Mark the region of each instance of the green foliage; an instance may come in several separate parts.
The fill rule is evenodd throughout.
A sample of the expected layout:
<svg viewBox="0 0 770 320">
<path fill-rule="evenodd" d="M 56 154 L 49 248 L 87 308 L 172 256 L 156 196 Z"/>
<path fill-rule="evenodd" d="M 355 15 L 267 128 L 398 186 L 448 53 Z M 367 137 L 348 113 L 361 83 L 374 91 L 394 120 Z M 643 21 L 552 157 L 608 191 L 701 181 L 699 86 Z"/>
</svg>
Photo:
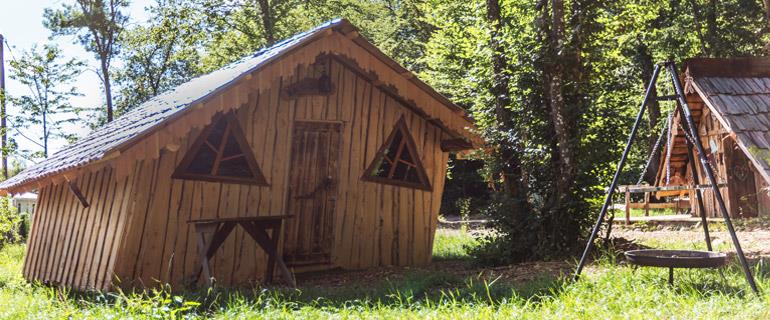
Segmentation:
<svg viewBox="0 0 770 320">
<path fill-rule="evenodd" d="M 450 155 L 446 181 L 444 187 L 440 212 L 446 216 L 459 216 L 464 219 L 480 214 L 483 209 L 487 204 L 491 192 L 479 171 L 484 165 L 483 161 L 477 160 L 462 160 Z"/>
<path fill-rule="evenodd" d="M 2 197 L 0 200 L 0 248 L 2 248 L 5 244 L 19 242 L 22 238 L 19 233 L 22 222 L 21 218 L 17 213 L 14 207 L 10 205 L 10 198 L 6 197 Z"/>
<path fill-rule="evenodd" d="M 201 41 L 204 36 L 199 28 L 200 24 L 196 23 L 197 13 L 188 8 L 179 5 L 179 0 L 158 0 L 156 5 L 146 9 L 152 14 L 146 23 L 127 30 L 121 34 L 121 58 L 123 65 L 115 74 L 116 84 L 120 87 L 116 101 L 116 113 L 119 115 L 137 106 L 153 97 L 199 74 Z"/>
<path fill-rule="evenodd" d="M 28 139 L 42 149 L 33 153 L 28 158 L 48 158 L 48 142 L 55 138 L 67 138 L 72 136 L 63 130 L 63 125 L 78 121 L 77 117 L 81 109 L 73 106 L 70 102 L 71 97 L 80 96 L 73 82 L 80 73 L 85 64 L 75 59 L 64 60 L 61 50 L 53 45 L 47 45 L 42 48 L 33 45 L 31 50 L 23 52 L 20 59 L 11 61 L 11 78 L 31 88 L 32 93 L 11 98 L 12 102 L 21 109 L 14 119 L 15 128 L 26 128 L 35 127 L 34 132 L 39 132 L 40 143 L 33 139 Z M 19 152 L 29 153 L 29 150 L 19 150 Z"/>
<path fill-rule="evenodd" d="M 718 1 L 630 1 L 599 4 L 589 1 L 464 1 L 433 0 L 425 2 L 425 21 L 435 29 L 425 46 L 426 54 L 420 59 L 427 67 L 420 75 L 429 83 L 472 112 L 481 133 L 489 144 L 486 153 L 478 155 L 487 164 L 481 173 L 499 191 L 486 211 L 492 218 L 498 236 L 483 240 L 475 254 L 482 261 L 499 263 L 552 257 L 577 252 L 597 211 L 604 186 L 609 182 L 654 63 L 672 58 L 678 60 L 699 56 L 731 56 L 762 53 L 768 38 L 767 18 L 762 16 L 761 3 L 738 0 Z M 635 183 L 649 152 L 649 136 L 658 133 L 662 124 L 658 121 L 673 105 L 653 106 L 630 158 L 622 183 Z M 556 42 L 554 5 L 564 2 L 564 38 Z M 559 142 L 554 102 L 562 101 L 563 128 L 569 137 Z M 556 100 L 552 89 L 556 75 L 561 79 L 560 100 Z M 489 7 L 500 6 L 500 19 L 489 15 Z M 565 166 L 565 150 L 571 152 L 573 167 Z M 564 176 L 569 177 L 567 189 L 560 186 Z M 511 186 L 519 183 L 520 187 L 512 191 Z"/>
<path fill-rule="evenodd" d="M 112 59 L 119 51 L 119 44 L 120 35 L 128 22 L 129 18 L 124 12 L 129 4 L 129 0 L 75 0 L 73 4 L 64 3 L 59 9 L 46 8 L 44 12 L 44 25 L 51 31 L 53 36 L 75 36 L 78 41 L 87 51 L 91 52 L 100 63 L 99 74 L 104 88 L 106 107 L 105 117 L 98 119 L 93 125 L 100 124 L 104 120 L 110 122 L 113 118 L 113 107 L 111 83 L 111 65 Z"/>
</svg>

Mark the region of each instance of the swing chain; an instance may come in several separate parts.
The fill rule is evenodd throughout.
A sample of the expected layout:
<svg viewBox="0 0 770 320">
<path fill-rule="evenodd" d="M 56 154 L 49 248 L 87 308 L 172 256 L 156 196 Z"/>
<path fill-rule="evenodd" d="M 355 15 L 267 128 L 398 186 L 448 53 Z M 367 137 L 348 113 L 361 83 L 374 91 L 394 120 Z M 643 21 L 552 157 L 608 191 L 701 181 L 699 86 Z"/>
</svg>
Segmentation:
<svg viewBox="0 0 770 320">
<path fill-rule="evenodd" d="M 686 139 L 693 145 L 695 145 L 695 140 L 691 137 L 690 133 L 686 130 L 684 128 L 680 123 L 679 126 L 682 130 Z M 711 168 L 712 172 L 717 173 L 718 173 L 718 172 L 712 163 L 708 160 L 708 156 L 707 159 L 706 164 Z M 693 169 L 695 166 L 695 164 L 693 164 Z M 717 174 L 716 177 L 720 176 Z M 695 172 L 692 173 L 695 174 Z"/>
<path fill-rule="evenodd" d="M 641 185 L 647 172 L 648 171 L 652 161 L 655 153 L 659 148 L 664 136 L 667 136 L 667 132 L 669 132 L 670 123 L 672 119 L 673 111 L 668 115 L 666 124 L 663 126 L 662 130 L 651 151 L 647 159 L 646 163 L 640 176 L 636 184 L 637 185 Z M 670 137 L 668 143 L 666 144 L 670 144 Z"/>
</svg>

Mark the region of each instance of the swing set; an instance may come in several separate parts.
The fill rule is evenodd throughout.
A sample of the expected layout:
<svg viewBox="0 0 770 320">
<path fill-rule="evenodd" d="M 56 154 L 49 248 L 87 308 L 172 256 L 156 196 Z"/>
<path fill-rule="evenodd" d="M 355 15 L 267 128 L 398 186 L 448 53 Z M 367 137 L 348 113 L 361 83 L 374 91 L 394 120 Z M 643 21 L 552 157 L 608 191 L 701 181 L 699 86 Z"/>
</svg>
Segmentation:
<svg viewBox="0 0 770 320">
<path fill-rule="evenodd" d="M 647 106 L 652 98 L 652 93 L 661 70 L 665 68 L 668 72 L 675 94 L 664 98 L 676 101 L 675 112 L 678 112 L 687 145 L 687 159 L 694 173 L 696 164 L 693 147 L 700 161 L 700 165 L 708 181 L 707 185 L 701 185 L 697 174 L 692 174 L 692 186 L 665 186 L 661 187 L 627 186 L 624 191 L 659 192 L 663 194 L 685 190 L 692 190 L 696 197 L 706 244 L 708 251 L 682 250 L 664 250 L 654 249 L 629 251 L 624 254 L 630 263 L 641 266 L 664 267 L 669 268 L 669 283 L 673 283 L 673 268 L 718 268 L 727 264 L 727 256 L 723 253 L 713 252 L 703 201 L 702 189 L 711 189 L 713 193 L 743 270 L 746 280 L 753 291 L 759 295 L 759 290 L 756 284 L 730 218 L 713 168 L 709 162 L 699 136 L 692 113 L 676 70 L 675 62 L 664 62 L 656 65 L 649 83 L 617 168 L 607 192 L 604 202 L 575 272 L 574 279 L 578 280 L 584 266 L 593 249 L 595 241 L 608 213 L 614 194 L 618 188 L 618 181 L 636 136 Z M 669 115 L 665 130 L 669 138 L 666 165 L 670 165 L 670 157 L 672 146 L 671 131 L 673 112 Z M 613 219 L 608 219 L 607 234 L 604 238 L 609 238 Z M 663 133 L 654 147 L 653 152 L 658 149 Z M 666 170 L 666 183 L 671 181 L 670 173 Z M 652 161 L 648 159 L 644 172 Z"/>
<path fill-rule="evenodd" d="M 692 140 L 688 133 L 684 130 L 680 123 L 678 127 L 673 122 L 676 106 L 669 111 L 662 129 L 650 151 L 645 164 L 635 185 L 619 185 L 616 192 L 625 194 L 624 208 L 626 225 L 631 223 L 631 209 L 643 209 L 645 217 L 650 215 L 650 209 L 667 209 L 672 210 L 678 215 L 692 214 L 690 199 L 691 191 L 698 189 L 706 189 L 710 185 L 693 185 L 687 181 L 686 173 L 675 171 L 672 177 L 672 154 L 675 145 L 674 141 L 679 133 L 683 133 L 685 139 Z M 655 185 L 644 184 L 644 179 L 653 163 L 656 154 L 661 147 L 665 138 L 665 152 L 664 157 L 654 181 Z M 676 94 L 659 96 L 657 101 L 676 101 Z M 632 202 L 632 194 L 639 194 L 643 194 L 642 202 Z M 653 196 L 658 200 L 663 199 L 665 201 L 651 201 Z M 700 114 L 693 114 L 696 119 Z M 614 212 L 610 218 L 614 220 Z M 723 182 L 719 187 L 725 187 Z"/>
</svg>

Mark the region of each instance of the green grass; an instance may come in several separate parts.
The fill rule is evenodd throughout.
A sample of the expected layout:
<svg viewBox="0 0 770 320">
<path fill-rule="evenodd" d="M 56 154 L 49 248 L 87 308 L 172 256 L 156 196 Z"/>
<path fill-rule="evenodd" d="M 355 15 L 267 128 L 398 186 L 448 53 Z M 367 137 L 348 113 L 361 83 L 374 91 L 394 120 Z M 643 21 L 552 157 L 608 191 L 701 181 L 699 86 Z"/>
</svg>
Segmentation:
<svg viewBox="0 0 770 320">
<path fill-rule="evenodd" d="M 649 216 L 657 216 L 676 215 L 677 211 L 673 209 L 649 209 Z M 646 215 L 644 209 L 631 208 L 630 211 L 630 216 L 635 217 L 641 217 Z M 624 216 L 626 212 L 618 211 L 615 216 L 619 215 Z"/>
<path fill-rule="evenodd" d="M 10 245 L 0 250 L 0 319 L 123 318 L 149 319 L 154 318 L 277 319 L 295 318 L 308 319 L 328 318 L 343 319 L 422 319 L 427 318 L 472 319 L 498 318 L 503 319 L 645 319 L 655 318 L 676 319 L 770 319 L 770 300 L 745 291 L 747 287 L 739 269 L 734 265 L 724 271 L 725 280 L 714 270 L 684 270 L 676 272 L 676 285 L 671 287 L 666 284 L 667 270 L 648 268 L 635 269 L 615 262 L 608 254 L 587 269 L 581 281 L 574 283 L 558 278 L 541 278 L 524 283 L 506 283 L 494 280 L 486 282 L 474 276 L 465 278 L 443 272 L 413 271 L 402 278 L 355 283 L 342 287 L 303 287 L 296 290 L 290 289 L 198 292 L 175 296 L 162 291 L 137 294 L 74 294 L 24 282 L 20 274 L 24 249 L 23 245 Z M 444 259 L 464 257 L 463 244 L 473 245 L 472 238 L 458 230 L 444 230 L 436 235 L 436 257 Z M 770 289 L 769 269 L 764 262 L 753 267 L 761 286 Z"/>
<path fill-rule="evenodd" d="M 433 259 L 438 260 L 468 259 L 468 250 L 469 250 L 478 245 L 478 243 L 474 237 L 464 228 L 459 229 L 440 229 L 436 232 L 433 251 Z"/>
</svg>

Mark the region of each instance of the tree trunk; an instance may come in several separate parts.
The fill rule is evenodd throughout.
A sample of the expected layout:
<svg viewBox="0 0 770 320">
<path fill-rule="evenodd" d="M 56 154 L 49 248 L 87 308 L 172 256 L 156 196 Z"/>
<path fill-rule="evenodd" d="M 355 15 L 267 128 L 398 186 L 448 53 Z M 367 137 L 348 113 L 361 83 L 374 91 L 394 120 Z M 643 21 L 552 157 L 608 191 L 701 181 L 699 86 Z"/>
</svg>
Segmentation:
<svg viewBox="0 0 770 320">
<path fill-rule="evenodd" d="M 113 108 L 110 79 L 109 70 L 107 59 L 108 59 L 107 55 L 102 54 L 100 58 L 101 62 L 101 66 L 102 78 L 105 92 L 107 113 L 106 112 L 107 119 L 106 117 L 108 123 L 113 121 Z"/>
<path fill-rule="evenodd" d="M 269 0 L 259 0 L 260 11 L 262 16 L 262 22 L 264 31 L 264 35 L 268 45 L 274 43 L 275 39 L 274 26 L 272 18 L 272 13 L 270 9 L 270 5 Z"/>
<path fill-rule="evenodd" d="M 501 13 L 499 0 L 486 0 L 487 9 L 486 18 L 491 30 L 491 35 L 489 45 L 492 50 L 493 83 L 490 89 L 494 102 L 496 121 L 499 130 L 517 130 L 515 115 L 510 108 L 511 102 L 509 88 L 510 80 L 507 74 L 509 66 L 501 40 L 504 22 Z M 517 145 L 519 140 L 509 143 L 502 143 L 497 148 L 503 163 L 502 173 L 505 190 L 512 198 L 516 200 L 514 210 L 519 213 L 529 211 L 527 200 L 527 186 L 525 180 Z"/>
<path fill-rule="evenodd" d="M 558 153 L 559 170 L 556 175 L 555 182 L 556 201 L 555 206 L 558 210 L 570 193 L 571 186 L 576 170 L 574 160 L 574 152 L 570 135 L 570 129 L 571 125 L 566 114 L 566 104 L 564 96 L 564 65 L 563 60 L 564 40 L 564 5 L 562 0 L 552 0 L 550 46 L 551 55 L 548 94 L 550 102 L 550 112 Z"/>
<path fill-rule="evenodd" d="M 48 158 L 48 144 L 49 136 L 48 132 L 47 113 L 43 111 L 42 116 L 43 137 L 43 146 L 44 158 Z M 46 109 L 47 111 L 47 107 L 46 105 Z"/>
<path fill-rule="evenodd" d="M 766 26 L 767 30 L 766 32 L 770 32 L 770 0 L 763 0 L 764 12 Z M 769 42 L 764 45 L 764 48 L 766 52 L 770 51 L 770 42 Z"/>
<path fill-rule="evenodd" d="M 709 0 L 706 10 L 706 38 L 708 42 L 708 47 L 710 52 L 709 56 L 717 55 L 721 48 L 720 41 L 718 33 L 717 18 L 717 0 Z"/>
<path fill-rule="evenodd" d="M 640 41 L 636 46 L 638 64 L 641 71 L 641 82 L 646 86 L 648 82 L 651 78 L 654 67 L 654 62 L 647 45 Z M 654 145 L 658 137 L 659 131 L 652 129 L 649 139 L 650 148 L 647 155 L 651 155 L 650 167 L 647 170 L 642 179 L 651 185 L 654 185 L 657 174 L 658 165 L 660 161 L 660 150 L 653 151 Z M 655 128 L 660 118 L 661 114 L 659 102 L 655 99 L 658 95 L 654 85 L 651 92 L 652 101 L 651 99 L 647 106 L 648 108 L 649 128 Z"/>
<path fill-rule="evenodd" d="M 0 33 L 0 150 L 0 156 L 2 163 L 3 179 L 8 179 L 9 177 L 8 171 L 7 150 L 7 136 L 6 107 L 5 100 L 6 102 L 5 81 L 4 56 L 4 37 Z"/>
</svg>

